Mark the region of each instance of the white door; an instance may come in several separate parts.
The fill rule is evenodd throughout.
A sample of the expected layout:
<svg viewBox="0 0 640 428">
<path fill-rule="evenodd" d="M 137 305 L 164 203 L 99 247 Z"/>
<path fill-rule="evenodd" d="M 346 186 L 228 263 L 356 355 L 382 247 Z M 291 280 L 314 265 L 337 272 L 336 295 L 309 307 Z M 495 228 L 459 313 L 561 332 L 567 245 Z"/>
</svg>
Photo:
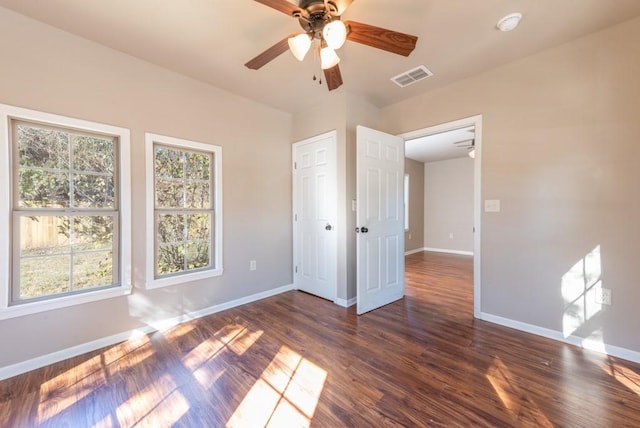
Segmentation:
<svg viewBox="0 0 640 428">
<path fill-rule="evenodd" d="M 404 164 L 404 140 L 400 137 L 390 135 L 358 125 L 357 130 L 357 299 L 357 313 L 362 314 L 402 298 L 404 294 L 404 229 L 403 196 Z"/>
<path fill-rule="evenodd" d="M 336 132 L 334 131 L 296 143 L 293 147 L 294 168 L 293 173 L 293 200 L 294 273 L 294 288 L 334 301 L 337 296 L 337 234 L 335 229 L 337 212 L 336 203 Z"/>
</svg>

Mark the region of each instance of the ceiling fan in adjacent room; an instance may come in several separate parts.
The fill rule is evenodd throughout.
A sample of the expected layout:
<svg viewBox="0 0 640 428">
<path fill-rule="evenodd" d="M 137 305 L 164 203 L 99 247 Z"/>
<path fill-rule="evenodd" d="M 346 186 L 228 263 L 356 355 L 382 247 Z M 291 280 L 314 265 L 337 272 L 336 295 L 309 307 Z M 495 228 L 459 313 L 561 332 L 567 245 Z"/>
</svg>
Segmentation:
<svg viewBox="0 0 640 428">
<path fill-rule="evenodd" d="M 470 138 L 472 139 L 467 139 L 460 141 L 454 142 L 453 145 L 459 148 L 463 148 L 467 151 L 467 155 L 471 158 L 475 158 L 475 138 Z"/>
<path fill-rule="evenodd" d="M 317 41 L 320 54 L 321 67 L 325 76 L 325 80 L 330 91 L 339 87 L 343 83 L 341 74 L 338 64 L 340 60 L 335 51 L 341 47 L 346 40 L 352 41 L 404 56 L 408 56 L 414 50 L 418 37 L 394 31 L 353 21 L 342 21 L 340 17 L 353 0 L 300 0 L 298 6 L 286 0 L 254 0 L 260 3 L 298 19 L 304 32 L 291 34 L 246 63 L 246 67 L 256 70 L 265 65 L 289 49 L 298 60 L 302 61 L 314 41 Z"/>
</svg>

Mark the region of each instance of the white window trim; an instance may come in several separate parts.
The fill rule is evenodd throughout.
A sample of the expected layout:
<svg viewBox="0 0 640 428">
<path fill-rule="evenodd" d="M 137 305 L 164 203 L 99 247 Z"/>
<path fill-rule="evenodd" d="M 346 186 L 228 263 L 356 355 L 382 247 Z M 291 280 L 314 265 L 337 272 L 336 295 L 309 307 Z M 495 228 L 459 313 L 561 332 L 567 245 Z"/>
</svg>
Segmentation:
<svg viewBox="0 0 640 428">
<path fill-rule="evenodd" d="M 145 137 L 146 200 L 146 264 L 145 289 L 153 289 L 181 284 L 222 275 L 223 271 L 222 241 L 222 147 L 215 145 L 191 141 L 183 139 L 155 134 L 146 132 Z M 213 224 L 214 237 L 213 241 L 214 263 L 215 268 L 189 273 L 183 273 L 173 276 L 162 278 L 155 278 L 155 202 L 154 184 L 155 180 L 154 147 L 156 143 L 177 148 L 192 149 L 214 154 L 213 196 L 214 226 Z"/>
<path fill-rule="evenodd" d="M 0 104 L 0 236 L 11 237 L 11 206 L 10 199 L 11 193 L 10 136 L 11 130 L 9 125 L 10 119 L 15 119 L 50 124 L 55 126 L 75 128 L 91 132 L 110 134 L 119 137 L 119 202 L 120 224 L 119 252 L 120 268 L 119 286 L 80 294 L 65 296 L 10 306 L 11 278 L 10 271 L 11 239 L 0 239 L 0 320 L 32 314 L 106 299 L 131 294 L 131 221 L 130 190 L 131 186 L 130 169 L 130 133 L 128 129 L 22 108 Z"/>
</svg>

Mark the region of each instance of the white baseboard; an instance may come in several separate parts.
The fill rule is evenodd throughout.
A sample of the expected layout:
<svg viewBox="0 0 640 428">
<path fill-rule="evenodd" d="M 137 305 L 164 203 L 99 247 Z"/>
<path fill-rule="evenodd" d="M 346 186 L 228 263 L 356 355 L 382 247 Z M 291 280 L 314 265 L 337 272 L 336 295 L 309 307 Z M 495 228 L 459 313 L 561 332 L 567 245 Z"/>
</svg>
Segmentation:
<svg viewBox="0 0 640 428">
<path fill-rule="evenodd" d="M 352 306 L 356 304 L 357 302 L 357 298 L 353 297 L 355 298 L 347 299 L 342 299 L 338 298 L 333 302 L 336 304 L 343 307 L 347 308 Z"/>
<path fill-rule="evenodd" d="M 425 251 L 424 248 L 418 248 L 416 249 L 407 251 L 403 254 L 405 254 L 405 256 L 421 252 Z"/>
<path fill-rule="evenodd" d="M 168 319 L 148 324 L 136 329 L 120 333 L 88 342 L 11 365 L 0 367 L 0 381 L 48 365 L 93 351 L 104 347 L 111 346 L 137 336 L 168 329 L 179 324 L 259 300 L 293 290 L 293 284 L 284 286 L 248 296 L 228 302 L 216 305 Z"/>
<path fill-rule="evenodd" d="M 634 351 L 616 346 L 606 344 L 586 338 L 571 335 L 565 338 L 561 332 L 497 316 L 485 313 L 481 313 L 480 319 L 507 327 L 533 334 L 580 347 L 589 350 L 630 361 L 640 364 L 640 352 Z"/>
<path fill-rule="evenodd" d="M 429 247 L 425 247 L 421 249 L 421 251 L 425 251 L 436 252 L 453 254 L 473 256 L 475 254 L 471 251 L 455 250 L 436 248 Z"/>
</svg>

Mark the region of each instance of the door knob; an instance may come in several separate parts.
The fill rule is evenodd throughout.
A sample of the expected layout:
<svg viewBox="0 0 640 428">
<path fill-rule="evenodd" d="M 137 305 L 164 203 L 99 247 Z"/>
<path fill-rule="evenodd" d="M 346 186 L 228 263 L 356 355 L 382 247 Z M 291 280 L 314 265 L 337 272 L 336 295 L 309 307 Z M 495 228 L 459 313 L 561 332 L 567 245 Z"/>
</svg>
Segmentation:
<svg viewBox="0 0 640 428">
<path fill-rule="evenodd" d="M 368 232 L 368 228 L 367 227 L 363 227 L 360 229 L 362 233 L 366 233 Z"/>
<path fill-rule="evenodd" d="M 359 233 L 360 232 L 360 228 L 358 227 L 356 227 L 355 230 L 356 233 Z"/>
<path fill-rule="evenodd" d="M 326 226 L 325 225 L 325 230 L 330 231 L 332 230 L 332 227 L 328 222 Z"/>
</svg>

